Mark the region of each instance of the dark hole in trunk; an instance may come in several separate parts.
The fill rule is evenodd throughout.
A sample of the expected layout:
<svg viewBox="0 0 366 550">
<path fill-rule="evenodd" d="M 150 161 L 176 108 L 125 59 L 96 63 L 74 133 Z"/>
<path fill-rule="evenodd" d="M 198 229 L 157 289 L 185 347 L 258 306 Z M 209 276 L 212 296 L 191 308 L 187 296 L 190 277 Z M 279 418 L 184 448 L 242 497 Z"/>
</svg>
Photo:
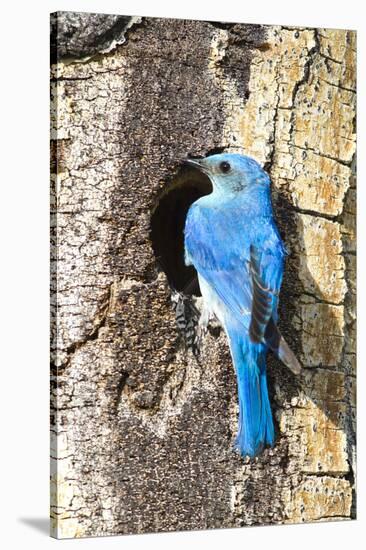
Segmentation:
<svg viewBox="0 0 366 550">
<path fill-rule="evenodd" d="M 171 287 L 186 295 L 201 296 L 199 288 L 196 270 L 191 266 L 186 266 L 184 262 L 184 227 L 188 210 L 192 203 L 202 196 L 209 194 L 212 190 L 210 179 L 194 168 L 183 167 L 171 183 L 162 192 L 153 211 L 151 219 L 151 236 L 152 246 L 159 266 L 165 273 Z"/>
</svg>

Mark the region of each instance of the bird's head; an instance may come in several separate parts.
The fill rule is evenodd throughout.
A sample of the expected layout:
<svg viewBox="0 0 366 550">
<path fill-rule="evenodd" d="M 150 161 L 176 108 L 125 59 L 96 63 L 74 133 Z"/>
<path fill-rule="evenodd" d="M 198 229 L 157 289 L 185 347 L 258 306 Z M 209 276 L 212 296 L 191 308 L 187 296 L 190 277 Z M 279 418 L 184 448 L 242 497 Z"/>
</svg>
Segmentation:
<svg viewBox="0 0 366 550">
<path fill-rule="evenodd" d="M 262 188 L 269 188 L 270 182 L 269 177 L 257 162 L 252 158 L 238 154 L 231 154 L 226 153 L 209 156 L 203 159 L 189 159 L 185 163 L 199 170 L 209 177 L 212 183 L 214 192 L 218 192 L 228 195 L 235 195 L 251 188 L 255 187 Z"/>
</svg>

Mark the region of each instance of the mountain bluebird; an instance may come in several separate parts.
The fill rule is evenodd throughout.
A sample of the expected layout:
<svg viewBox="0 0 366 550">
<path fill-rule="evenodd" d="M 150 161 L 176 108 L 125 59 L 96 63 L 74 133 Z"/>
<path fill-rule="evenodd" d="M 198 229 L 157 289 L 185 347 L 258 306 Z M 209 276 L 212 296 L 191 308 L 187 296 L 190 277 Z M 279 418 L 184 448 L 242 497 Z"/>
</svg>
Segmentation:
<svg viewBox="0 0 366 550">
<path fill-rule="evenodd" d="M 216 316 L 226 333 L 237 377 L 239 405 L 239 428 L 236 440 L 236 447 L 243 456 L 253 457 L 259 454 L 266 444 L 274 446 L 274 429 L 267 387 L 265 358 L 268 348 L 296 374 L 302 370 L 299 363 L 279 331 L 277 325 L 277 308 L 286 251 L 274 222 L 270 194 L 270 179 L 257 162 L 248 157 L 236 154 L 216 154 L 200 160 L 187 160 L 188 164 L 202 171 L 211 180 L 213 191 L 190 205 L 185 224 L 185 264 L 194 266 L 197 271 L 204 307 L 202 314 L 202 322 L 207 324 L 209 317 Z"/>
</svg>

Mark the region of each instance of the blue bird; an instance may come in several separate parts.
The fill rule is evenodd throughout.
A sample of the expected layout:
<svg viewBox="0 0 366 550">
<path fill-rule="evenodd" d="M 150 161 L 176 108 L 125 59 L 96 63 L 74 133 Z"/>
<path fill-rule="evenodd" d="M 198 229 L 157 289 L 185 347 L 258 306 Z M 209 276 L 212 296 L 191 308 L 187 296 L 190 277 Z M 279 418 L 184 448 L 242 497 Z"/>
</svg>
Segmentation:
<svg viewBox="0 0 366 550">
<path fill-rule="evenodd" d="M 271 408 L 268 395 L 266 372 L 266 355 L 268 348 L 296 374 L 300 374 L 301 366 L 277 328 L 278 297 L 282 280 L 286 251 L 274 221 L 271 202 L 269 177 L 255 160 L 238 154 L 217 154 L 202 159 L 185 162 L 204 173 L 211 180 L 213 191 L 197 200 L 189 207 L 184 230 L 185 264 L 195 266 L 204 303 L 201 322 L 204 326 L 210 317 L 216 316 L 226 333 L 237 377 L 239 405 L 239 427 L 235 445 L 243 456 L 253 457 L 258 455 L 266 445 L 273 446 L 275 437 Z"/>
</svg>

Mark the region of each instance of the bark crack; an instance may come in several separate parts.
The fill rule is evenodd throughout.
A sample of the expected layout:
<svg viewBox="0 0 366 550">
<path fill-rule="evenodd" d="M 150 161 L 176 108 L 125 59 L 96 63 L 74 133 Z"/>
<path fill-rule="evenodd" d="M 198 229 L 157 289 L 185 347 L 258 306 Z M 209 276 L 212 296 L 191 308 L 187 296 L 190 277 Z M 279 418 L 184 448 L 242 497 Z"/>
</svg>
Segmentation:
<svg viewBox="0 0 366 550">
<path fill-rule="evenodd" d="M 111 304 L 113 288 L 113 282 L 108 288 L 106 296 L 95 317 L 97 319 L 92 330 L 82 339 L 72 343 L 66 348 L 65 352 L 67 356 L 64 362 L 55 367 L 58 373 L 68 367 L 75 353 L 77 352 L 87 344 L 92 341 L 98 340 L 101 329 L 106 326 L 107 319 L 111 309 Z"/>
</svg>

